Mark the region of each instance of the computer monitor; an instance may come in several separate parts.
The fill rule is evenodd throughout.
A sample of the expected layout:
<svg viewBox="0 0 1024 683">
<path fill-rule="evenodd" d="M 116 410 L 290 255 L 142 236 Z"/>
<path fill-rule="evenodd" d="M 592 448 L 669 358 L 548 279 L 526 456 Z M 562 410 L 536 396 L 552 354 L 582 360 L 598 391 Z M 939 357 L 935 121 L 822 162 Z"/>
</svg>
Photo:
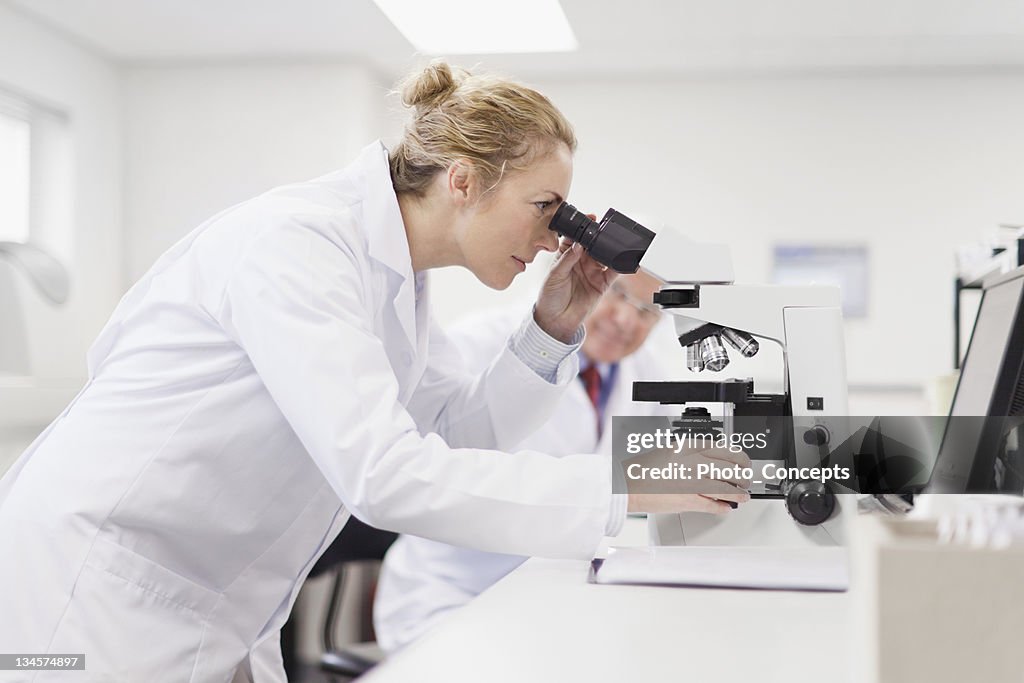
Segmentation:
<svg viewBox="0 0 1024 683">
<path fill-rule="evenodd" d="M 1021 494 L 1024 490 L 1024 349 L 1024 266 L 987 281 L 938 455 L 926 493 L 1008 493 Z"/>
</svg>

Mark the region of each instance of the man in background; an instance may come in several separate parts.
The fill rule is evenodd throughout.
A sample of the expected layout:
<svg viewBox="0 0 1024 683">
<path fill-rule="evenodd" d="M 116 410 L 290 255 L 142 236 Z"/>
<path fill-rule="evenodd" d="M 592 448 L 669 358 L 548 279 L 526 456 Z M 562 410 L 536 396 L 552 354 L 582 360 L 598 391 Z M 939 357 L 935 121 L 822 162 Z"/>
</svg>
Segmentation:
<svg viewBox="0 0 1024 683">
<path fill-rule="evenodd" d="M 659 309 L 651 303 L 659 281 L 643 273 L 619 277 L 585 321 L 586 337 L 581 349 L 579 382 L 569 387 L 548 422 L 539 430 L 520 444 L 519 448 L 537 450 L 559 456 L 577 453 L 595 453 L 595 457 L 608 457 L 610 465 L 612 431 L 611 418 L 615 415 L 664 415 L 679 412 L 671 406 L 631 401 L 633 381 L 666 379 L 666 361 L 658 356 L 656 348 L 673 351 L 670 330 L 661 330 L 666 344 L 645 344 L 661 318 Z M 524 562 L 525 557 L 470 550 L 412 536 L 401 536 L 388 552 L 383 565 L 374 606 L 374 623 L 379 645 L 389 653 L 403 647 Z M 522 317 L 520 309 L 467 318 L 449 330 L 450 337 L 459 347 L 472 370 L 480 370 L 490 363 Z"/>
</svg>

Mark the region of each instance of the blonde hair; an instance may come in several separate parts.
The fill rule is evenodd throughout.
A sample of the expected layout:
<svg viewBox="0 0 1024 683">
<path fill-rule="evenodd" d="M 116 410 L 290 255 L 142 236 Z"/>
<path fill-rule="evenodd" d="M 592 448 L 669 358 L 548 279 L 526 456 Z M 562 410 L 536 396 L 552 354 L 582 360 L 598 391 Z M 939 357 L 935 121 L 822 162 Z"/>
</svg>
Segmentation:
<svg viewBox="0 0 1024 683">
<path fill-rule="evenodd" d="M 395 192 L 406 192 L 422 196 L 437 173 L 446 169 L 458 159 L 468 159 L 489 191 L 494 188 L 508 170 L 522 170 L 535 158 L 544 154 L 560 142 L 575 152 L 577 143 L 572 126 L 560 111 L 542 94 L 521 84 L 489 76 L 475 75 L 463 69 L 453 69 L 445 61 L 435 61 L 423 70 L 411 75 L 397 86 L 404 105 L 414 109 L 412 120 L 406 127 L 402 138 L 388 158 Z"/>
</svg>

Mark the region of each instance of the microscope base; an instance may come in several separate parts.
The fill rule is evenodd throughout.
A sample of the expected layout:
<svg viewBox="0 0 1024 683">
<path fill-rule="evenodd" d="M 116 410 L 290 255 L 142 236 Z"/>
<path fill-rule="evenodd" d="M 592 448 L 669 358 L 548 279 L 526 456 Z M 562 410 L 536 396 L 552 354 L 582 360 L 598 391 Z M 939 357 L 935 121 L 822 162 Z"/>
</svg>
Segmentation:
<svg viewBox="0 0 1024 683">
<path fill-rule="evenodd" d="M 693 512 L 678 514 L 656 514 L 648 516 L 648 536 L 650 545 L 678 545 L 713 546 L 717 545 L 795 547 L 844 545 L 844 515 L 856 514 L 857 506 L 853 496 L 842 495 L 838 497 L 838 512 L 833 518 L 818 526 L 808 526 L 798 523 L 790 516 L 782 499 L 755 499 L 743 504 L 736 510 L 723 515 Z"/>
</svg>

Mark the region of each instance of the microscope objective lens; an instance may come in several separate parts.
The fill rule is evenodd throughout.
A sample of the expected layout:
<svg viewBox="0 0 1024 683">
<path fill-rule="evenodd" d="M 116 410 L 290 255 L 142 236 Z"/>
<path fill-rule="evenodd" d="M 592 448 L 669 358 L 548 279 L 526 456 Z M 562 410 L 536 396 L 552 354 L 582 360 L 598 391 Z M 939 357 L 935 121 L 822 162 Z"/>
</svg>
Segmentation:
<svg viewBox="0 0 1024 683">
<path fill-rule="evenodd" d="M 714 372 L 718 372 L 724 369 L 729 363 L 729 357 L 726 349 L 718 335 L 713 335 L 703 339 L 700 343 L 701 357 L 706 368 Z"/>
<path fill-rule="evenodd" d="M 750 335 L 744 332 L 730 328 L 723 328 L 720 335 L 735 348 L 745 357 L 753 357 L 759 350 L 759 343 Z"/>
<path fill-rule="evenodd" d="M 690 343 L 686 348 L 686 357 L 687 367 L 690 371 L 697 372 L 701 372 L 705 366 L 704 361 L 701 355 L 700 346 L 699 342 Z"/>
</svg>

